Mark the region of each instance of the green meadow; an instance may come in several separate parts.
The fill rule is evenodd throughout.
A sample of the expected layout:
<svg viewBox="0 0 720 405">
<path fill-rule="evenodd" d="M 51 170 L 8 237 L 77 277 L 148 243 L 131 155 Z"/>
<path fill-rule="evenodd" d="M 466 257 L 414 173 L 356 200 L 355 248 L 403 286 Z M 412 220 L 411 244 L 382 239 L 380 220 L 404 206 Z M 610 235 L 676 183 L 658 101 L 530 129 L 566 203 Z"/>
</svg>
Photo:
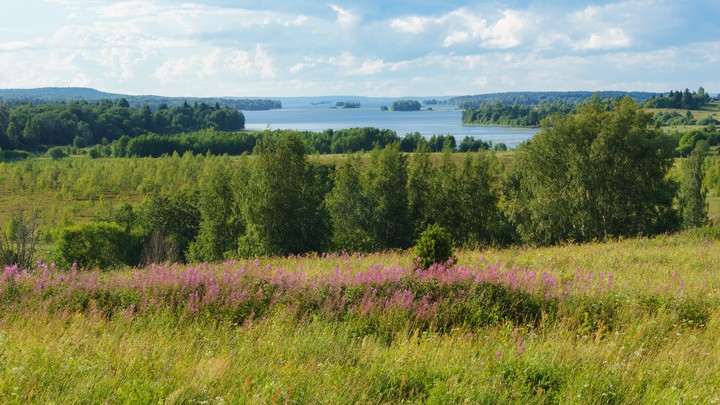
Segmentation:
<svg viewBox="0 0 720 405">
<path fill-rule="evenodd" d="M 0 400 L 4 403 L 425 403 L 714 403 L 720 401 L 720 364 L 712 359 L 720 357 L 720 252 L 717 235 L 697 229 L 683 234 L 553 247 L 458 251 L 458 264 L 415 275 L 411 252 L 357 255 L 312 255 L 193 266 L 171 266 L 88 273 L 40 269 L 25 275 L 6 271 L 0 286 Z M 246 301 L 231 303 L 220 279 L 245 271 L 238 282 L 251 292 Z M 447 319 L 444 324 L 428 322 L 417 312 L 424 295 L 435 294 L 436 318 Z M 409 292 L 409 301 L 396 304 L 390 291 L 399 283 Z M 345 288 L 333 296 L 356 301 L 339 309 L 328 286 Z M 263 298 L 251 287 L 255 281 L 272 293 Z M 242 305 L 252 305 L 256 315 L 237 315 Z M 287 284 L 271 289 L 271 284 L 281 279 Z M 485 277 L 481 283 L 461 276 Z M 523 276 L 519 282 L 512 281 L 511 275 Z M 502 303 L 512 310 L 497 309 Z M 211 294 L 217 283 L 220 293 Z M 479 321 L 475 313 L 487 315 Z"/>
</svg>

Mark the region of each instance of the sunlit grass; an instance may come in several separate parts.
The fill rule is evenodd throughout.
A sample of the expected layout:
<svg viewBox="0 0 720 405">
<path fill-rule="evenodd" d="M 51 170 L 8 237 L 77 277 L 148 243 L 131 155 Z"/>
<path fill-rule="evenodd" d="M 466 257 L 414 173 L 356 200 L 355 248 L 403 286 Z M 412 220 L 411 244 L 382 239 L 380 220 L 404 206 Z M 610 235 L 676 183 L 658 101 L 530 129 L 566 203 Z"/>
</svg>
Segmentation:
<svg viewBox="0 0 720 405">
<path fill-rule="evenodd" d="M 11 285 L 12 271 L 0 275 L 0 402 L 7 403 L 424 403 L 712 403 L 720 401 L 720 363 L 712 360 L 720 357 L 720 249 L 699 231 L 678 235 L 567 246 L 457 252 L 461 269 L 525 269 L 532 274 L 550 273 L 576 287 L 557 287 L 569 295 L 543 298 L 549 305 L 538 318 L 522 322 L 510 316 L 485 323 L 456 322 L 452 328 L 441 329 L 419 322 L 392 304 L 380 313 L 363 311 L 337 317 L 320 307 L 306 306 L 302 300 L 322 300 L 322 286 L 341 273 L 412 267 L 412 255 L 402 252 L 362 255 L 319 255 L 195 266 L 178 266 L 168 274 L 190 290 L 211 288 L 197 277 L 209 271 L 218 281 L 226 271 L 252 265 L 246 277 L 280 281 L 278 274 L 303 273 L 309 278 L 307 295 L 276 296 L 264 314 L 238 323 L 222 316 L 211 306 L 193 313 L 154 282 L 153 269 L 132 269 L 94 274 L 90 285 L 87 273 L 57 273 L 58 290 L 52 290 L 50 281 L 42 290 L 32 278 Z M 68 291 L 89 291 L 99 289 L 86 308 L 53 305 Z M 164 300 L 153 306 L 140 302 L 133 312 L 127 303 L 143 297 L 143 286 L 149 286 L 147 297 Z M 422 284 L 447 292 L 441 270 L 437 283 Z M 354 291 L 371 298 L 375 293 L 369 287 Z M 537 299 L 538 295 L 516 295 L 516 300 Z M 535 287 L 507 284 L 509 291 Z M 95 311 L 102 306 L 119 305 L 116 310 Z M 478 305 L 492 307 L 494 302 L 479 300 Z M 26 277 L 41 277 L 42 268 Z"/>
</svg>

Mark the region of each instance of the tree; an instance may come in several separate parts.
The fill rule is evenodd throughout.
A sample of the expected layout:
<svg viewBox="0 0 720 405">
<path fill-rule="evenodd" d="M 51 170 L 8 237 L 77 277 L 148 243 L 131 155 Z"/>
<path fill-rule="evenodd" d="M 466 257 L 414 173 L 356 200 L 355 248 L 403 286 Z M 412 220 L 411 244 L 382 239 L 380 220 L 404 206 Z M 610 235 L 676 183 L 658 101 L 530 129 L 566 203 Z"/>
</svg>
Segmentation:
<svg viewBox="0 0 720 405">
<path fill-rule="evenodd" d="M 435 168 L 430 160 L 426 142 L 421 142 L 412 157 L 409 164 L 407 189 L 408 195 L 408 213 L 412 229 L 412 239 L 416 240 L 420 233 L 428 227 L 431 223 L 431 207 L 433 198 L 432 183 L 433 179 L 436 175 Z"/>
<path fill-rule="evenodd" d="M 68 156 L 63 147 L 54 147 L 50 148 L 47 152 L 47 156 L 51 158 L 53 160 L 59 160 Z"/>
<path fill-rule="evenodd" d="M 508 213 L 523 240 L 527 242 L 547 244 L 571 240 L 580 242 L 617 236 L 647 235 L 674 229 L 677 225 L 677 214 L 672 205 L 676 187 L 666 176 L 673 164 L 673 140 L 650 124 L 651 116 L 639 109 L 634 101 L 626 97 L 613 104 L 610 109 L 596 97 L 590 102 L 579 108 L 577 113 L 564 116 L 556 115 L 544 121 L 541 131 L 531 140 L 518 148 L 516 158 L 507 178 Z"/>
<path fill-rule="evenodd" d="M 370 251 L 374 245 L 370 229 L 370 221 L 372 205 L 362 185 L 360 167 L 361 163 L 359 158 L 348 157 L 346 161 L 336 169 L 334 177 L 334 186 L 331 192 L 326 196 L 326 202 L 331 224 L 332 235 L 331 240 L 333 248 L 355 252 Z"/>
<path fill-rule="evenodd" d="M 307 163 L 304 143 L 297 133 L 292 132 L 275 139 L 266 137 L 258 142 L 254 152 L 257 156 L 252 167 L 243 204 L 243 216 L 246 222 L 245 234 L 240 238 L 238 253 L 242 256 L 273 255 L 282 255 L 302 253 L 315 249 L 318 245 L 317 237 L 323 233 L 317 228 L 327 226 L 314 220 L 318 218 L 318 211 L 323 209 L 312 202 L 314 201 L 321 205 L 324 194 L 317 196 L 317 189 L 312 181 L 315 174 Z"/>
<path fill-rule="evenodd" d="M 131 230 L 133 221 L 139 226 L 148 237 L 143 247 L 142 258 L 143 263 L 179 262 L 187 260 L 187 253 L 190 244 L 195 238 L 198 233 L 200 214 L 194 196 L 177 192 L 169 195 L 151 194 L 141 205 L 136 216 L 132 210 L 125 205 L 121 207 L 116 216 L 117 223 Z M 221 205 L 220 200 L 215 203 Z"/>
<path fill-rule="evenodd" d="M 372 208 L 370 231 L 377 248 L 383 249 L 392 248 L 407 248 L 410 243 L 411 227 L 408 214 L 407 173 L 406 160 L 400 151 L 399 142 L 380 149 L 373 150 L 371 154 L 371 161 L 363 179 Z"/>
<path fill-rule="evenodd" d="M 34 264 L 34 259 L 41 234 L 39 230 L 40 218 L 37 210 L 28 216 L 25 211 L 21 210 L 12 214 L 10 221 L 0 236 L 0 264 L 5 265 L 12 265 L 17 264 L 20 269 L 31 269 Z"/>
<path fill-rule="evenodd" d="M 467 245 L 486 244 L 497 242 L 507 242 L 510 237 L 509 224 L 499 208 L 500 196 L 500 167 L 494 155 L 482 150 L 473 155 L 468 154 L 458 174 L 458 189 L 459 197 L 456 209 L 459 213 L 460 220 L 458 243 Z"/>
<path fill-rule="evenodd" d="M 241 221 L 239 217 L 238 206 L 233 178 L 233 171 L 227 159 L 219 157 L 206 161 L 206 168 L 200 180 L 199 219 L 197 238 L 190 244 L 189 255 L 189 260 L 197 262 L 202 261 L 217 261 L 233 254 L 237 248 L 237 242 L 241 228 Z"/>
<path fill-rule="evenodd" d="M 128 232 L 118 224 L 105 222 L 95 222 L 87 224 L 72 226 L 61 229 L 57 237 L 55 257 L 57 264 L 63 268 L 69 268 L 73 263 L 77 263 L 78 267 L 88 269 L 96 268 L 105 269 L 127 265 L 136 265 L 139 261 L 143 237 L 139 233 Z"/>
<path fill-rule="evenodd" d="M 708 191 L 704 184 L 704 175 L 703 164 L 709 148 L 708 141 L 699 141 L 688 158 L 680 163 L 681 176 L 680 185 L 678 193 L 678 202 L 679 212 L 683 228 L 689 228 L 702 226 L 708 223 L 708 208 L 707 197 Z"/>
<path fill-rule="evenodd" d="M 393 102 L 391 107 L 393 111 L 420 111 L 422 106 L 417 100 L 398 100 Z"/>
<path fill-rule="evenodd" d="M 428 269 L 431 265 L 445 263 L 451 259 L 455 260 L 452 240 L 446 230 L 437 224 L 432 224 L 427 227 L 425 231 L 422 232 L 414 249 L 414 255 L 418 258 L 420 268 L 424 269 Z"/>
</svg>

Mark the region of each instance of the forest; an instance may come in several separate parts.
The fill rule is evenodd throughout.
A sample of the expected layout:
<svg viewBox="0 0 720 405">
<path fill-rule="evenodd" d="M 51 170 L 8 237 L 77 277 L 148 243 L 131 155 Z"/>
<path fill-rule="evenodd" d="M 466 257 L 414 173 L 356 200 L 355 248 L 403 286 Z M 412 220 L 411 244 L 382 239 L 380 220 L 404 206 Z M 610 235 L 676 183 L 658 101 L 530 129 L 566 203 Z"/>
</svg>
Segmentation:
<svg viewBox="0 0 720 405">
<path fill-rule="evenodd" d="M 139 108 L 147 104 L 150 108 L 155 109 L 162 105 L 173 107 L 182 105 L 186 102 L 191 104 L 195 103 L 213 105 L 218 105 L 246 111 L 277 109 L 282 108 L 282 104 L 279 100 L 261 99 L 251 99 L 231 97 L 170 97 L 147 95 L 128 95 L 103 92 L 89 88 L 62 87 L 64 88 L 50 87 L 49 88 L 27 89 L 0 89 L 0 102 L 7 104 L 51 104 L 75 101 L 85 101 L 92 103 L 108 100 L 115 102 L 120 99 L 125 99 L 132 107 Z"/>
<path fill-rule="evenodd" d="M 365 252 L 410 248 L 428 226 L 436 224 L 446 229 L 455 246 L 500 246 L 510 244 L 552 244 L 570 241 L 581 242 L 623 236 L 651 235 L 701 225 L 707 222 L 706 187 L 697 180 L 710 143 L 698 137 L 687 141 L 692 148 L 686 163 L 673 170 L 676 141 L 650 124 L 651 117 L 628 98 L 614 103 L 611 109 L 598 98 L 570 115 L 554 115 L 544 122 L 541 132 L 514 152 L 512 165 L 505 168 L 483 142 L 476 152 L 454 157 L 455 141 L 451 136 L 426 139 L 411 133 L 400 141 L 393 132 L 364 128 L 332 132 L 333 142 L 321 142 L 297 131 L 265 131 L 237 146 L 254 150 L 236 159 L 189 148 L 181 159 L 177 150 L 152 149 L 171 137 L 144 136 L 113 144 L 113 156 L 153 156 L 172 153 L 184 167 L 166 168 L 153 175 L 133 173 L 131 167 L 147 166 L 143 160 L 122 161 L 100 172 L 115 173 L 124 182 L 143 180 L 139 184 L 109 187 L 130 192 L 142 191 L 148 197 L 140 204 L 126 204 L 91 223 L 63 226 L 54 233 L 57 262 L 66 265 L 76 262 L 83 267 L 133 265 L 147 261 L 214 261 L 232 258 L 337 251 Z M 25 184 L 59 190 L 64 194 L 102 195 L 94 184 L 102 175 L 71 160 L 45 174 L 34 173 L 33 161 L 1 175 L 15 187 Z M 319 161 L 308 158 L 319 151 L 316 145 L 323 145 L 323 151 L 371 151 L 366 155 L 350 155 L 340 161 Z M 240 139 L 218 133 L 205 133 L 202 139 Z M 177 141 L 189 146 L 197 142 L 178 134 Z M 430 156 L 432 150 L 443 150 L 440 158 Z M 162 179 L 168 184 L 146 183 Z M 618 131 L 629 125 L 633 131 Z"/>
<path fill-rule="evenodd" d="M 618 99 L 627 96 L 640 103 L 642 103 L 651 98 L 657 95 L 657 93 L 643 92 L 603 91 L 598 92 L 584 91 L 572 91 L 568 92 L 513 92 L 493 93 L 453 97 L 443 102 L 446 104 L 453 105 L 457 105 L 462 109 L 472 108 L 476 109 L 485 104 L 493 104 L 498 103 L 506 105 L 516 105 L 534 106 L 547 103 L 562 102 L 573 105 L 581 103 L 592 97 L 597 93 L 601 98 L 610 99 Z"/>
<path fill-rule="evenodd" d="M 658 95 L 647 100 L 644 104 L 644 108 L 670 108 L 692 110 L 696 110 L 710 103 L 711 97 L 705 91 L 703 87 L 699 87 L 699 89 L 691 93 L 687 88 L 683 91 L 670 91 L 667 96 L 662 95 Z"/>
<path fill-rule="evenodd" d="M 554 101 L 556 102 L 543 103 L 533 106 L 518 104 L 508 105 L 497 102 L 481 104 L 476 108 L 469 107 L 463 110 L 462 115 L 462 123 L 465 125 L 497 125 L 519 127 L 536 127 L 540 126 L 541 121 L 551 115 L 559 113 L 566 114 L 575 110 L 576 105 L 563 101 Z"/>
<path fill-rule="evenodd" d="M 146 104 L 139 108 L 131 107 L 126 99 L 121 98 L 115 101 L 105 100 L 92 103 L 80 101 L 35 105 L 31 103 L 19 104 L 0 104 L 0 149 L 39 151 L 54 146 L 64 146 L 71 145 L 78 148 L 100 144 L 105 145 L 126 136 L 131 138 L 150 132 L 160 134 L 174 134 L 211 128 L 223 131 L 237 131 L 243 129 L 245 124 L 244 114 L 234 108 L 200 103 L 191 105 L 186 102 L 171 108 L 162 103 L 154 110 Z"/>
</svg>

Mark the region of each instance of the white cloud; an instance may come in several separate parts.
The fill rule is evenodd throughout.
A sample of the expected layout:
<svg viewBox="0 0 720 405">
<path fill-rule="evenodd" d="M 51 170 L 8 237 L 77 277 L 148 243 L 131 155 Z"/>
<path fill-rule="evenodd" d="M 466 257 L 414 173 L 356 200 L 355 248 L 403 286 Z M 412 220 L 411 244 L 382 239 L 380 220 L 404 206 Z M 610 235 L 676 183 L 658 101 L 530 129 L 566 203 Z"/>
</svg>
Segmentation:
<svg viewBox="0 0 720 405">
<path fill-rule="evenodd" d="M 274 66 L 273 59 L 270 55 L 266 52 L 261 44 L 257 44 L 255 52 L 255 63 L 259 70 L 259 74 L 260 78 L 265 79 L 272 79 L 276 77 L 276 70 Z"/>
<path fill-rule="evenodd" d="M 329 4 L 330 8 L 337 14 L 337 22 L 342 25 L 349 25 L 353 24 L 358 21 L 358 17 L 350 12 L 349 10 L 340 7 L 334 4 Z"/>
<path fill-rule="evenodd" d="M 519 12 L 510 10 L 503 11 L 503 18 L 497 21 L 497 23 L 488 29 L 485 34 L 485 39 L 484 43 L 493 48 L 510 48 L 520 44 L 520 39 L 518 36 L 525 27 L 526 24 L 522 16 Z"/>
<path fill-rule="evenodd" d="M 610 28 L 602 33 L 593 33 L 585 40 L 575 42 L 573 46 L 574 50 L 601 50 L 621 48 L 628 47 L 631 43 L 630 39 L 621 28 Z"/>
<path fill-rule="evenodd" d="M 343 67 L 349 67 L 355 64 L 355 58 L 350 52 L 344 51 L 338 56 L 328 57 L 328 63 L 332 65 Z"/>
<path fill-rule="evenodd" d="M 421 33 L 425 31 L 425 26 L 430 20 L 427 18 L 416 16 L 412 16 L 404 18 L 399 18 L 392 20 L 390 26 L 398 31 L 415 34 Z"/>
<path fill-rule="evenodd" d="M 378 73 L 383 70 L 386 66 L 382 59 L 371 59 L 363 62 L 360 68 L 352 71 L 351 74 L 368 75 L 372 75 Z"/>
<path fill-rule="evenodd" d="M 304 70 L 312 68 L 317 66 L 317 63 L 296 63 L 296 64 L 291 67 L 290 66 L 289 72 L 292 73 L 298 73 Z"/>
</svg>

